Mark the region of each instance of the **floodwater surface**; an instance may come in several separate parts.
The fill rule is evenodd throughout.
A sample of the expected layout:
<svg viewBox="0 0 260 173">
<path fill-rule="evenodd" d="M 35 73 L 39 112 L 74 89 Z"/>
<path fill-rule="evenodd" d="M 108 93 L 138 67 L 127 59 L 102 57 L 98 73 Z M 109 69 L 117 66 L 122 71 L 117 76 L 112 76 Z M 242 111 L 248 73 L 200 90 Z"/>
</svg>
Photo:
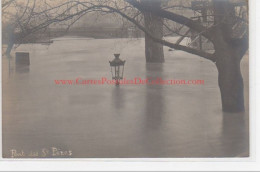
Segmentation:
<svg viewBox="0 0 260 173">
<path fill-rule="evenodd" d="M 196 56 L 180 51 L 168 51 L 168 47 L 164 48 L 165 64 L 145 64 L 144 39 L 94 39 L 60 38 L 54 40 L 53 44 L 49 45 L 31 44 L 19 46 L 15 51 L 26 51 L 30 53 L 30 67 L 16 67 L 14 54 L 10 59 L 3 57 L 3 131 L 3 157 L 34 158 L 47 157 L 102 158 L 137 158 L 220 157 L 245 157 L 249 155 L 248 79 L 248 56 L 245 56 L 241 64 L 244 80 L 246 113 L 233 114 L 223 113 L 221 109 L 221 100 L 217 80 L 217 70 L 214 63 Z M 127 80 L 137 77 L 143 79 L 152 78 L 192 80 L 197 79 L 204 80 L 204 85 L 122 85 L 118 87 L 114 85 L 57 85 L 54 80 L 99 79 L 103 78 L 112 79 L 108 60 L 112 60 L 115 52 L 121 53 L 120 58 L 126 60 L 124 76 Z"/>
</svg>

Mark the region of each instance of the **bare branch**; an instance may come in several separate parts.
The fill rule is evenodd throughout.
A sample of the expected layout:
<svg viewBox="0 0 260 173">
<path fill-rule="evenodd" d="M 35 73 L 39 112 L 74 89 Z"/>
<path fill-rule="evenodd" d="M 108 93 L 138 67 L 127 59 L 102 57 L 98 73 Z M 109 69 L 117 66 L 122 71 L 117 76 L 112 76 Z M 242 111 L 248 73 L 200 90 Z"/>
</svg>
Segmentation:
<svg viewBox="0 0 260 173">
<path fill-rule="evenodd" d="M 200 32 L 205 31 L 207 28 L 200 24 L 188 18 L 178 14 L 161 9 L 157 8 L 150 8 L 143 5 L 135 0 L 124 0 L 126 1 L 130 4 L 134 6 L 136 8 L 141 11 L 145 11 L 150 12 L 162 18 L 165 18 L 173 21 L 184 25 L 190 28 L 195 31 Z M 211 39 L 211 35 L 207 32 L 204 32 L 202 35 L 210 40 Z"/>
</svg>

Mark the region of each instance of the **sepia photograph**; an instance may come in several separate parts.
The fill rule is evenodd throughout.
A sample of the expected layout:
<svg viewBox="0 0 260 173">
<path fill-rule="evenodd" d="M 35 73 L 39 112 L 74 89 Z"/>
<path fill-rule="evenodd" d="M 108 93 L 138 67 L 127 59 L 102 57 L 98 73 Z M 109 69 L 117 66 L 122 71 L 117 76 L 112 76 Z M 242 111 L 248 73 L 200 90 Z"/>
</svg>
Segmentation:
<svg viewBox="0 0 260 173">
<path fill-rule="evenodd" d="M 2 123 L 2 159 L 92 158 L 158 158 L 250 158 L 250 125 L 249 95 L 249 0 L 244 0 L 2 0 Z"/>
</svg>

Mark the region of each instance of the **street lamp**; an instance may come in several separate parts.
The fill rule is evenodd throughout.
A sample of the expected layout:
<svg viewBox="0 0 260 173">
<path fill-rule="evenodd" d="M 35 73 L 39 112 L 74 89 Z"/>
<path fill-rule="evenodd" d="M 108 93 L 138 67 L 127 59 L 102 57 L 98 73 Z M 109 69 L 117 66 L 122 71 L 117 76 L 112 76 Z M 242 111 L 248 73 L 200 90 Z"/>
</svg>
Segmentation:
<svg viewBox="0 0 260 173">
<path fill-rule="evenodd" d="M 113 80 L 116 80 L 116 85 L 119 85 L 119 80 L 122 79 L 123 79 L 124 68 L 125 60 L 122 60 L 119 58 L 120 54 L 114 54 L 115 58 L 111 61 L 109 61 L 111 69 L 112 77 Z"/>
</svg>

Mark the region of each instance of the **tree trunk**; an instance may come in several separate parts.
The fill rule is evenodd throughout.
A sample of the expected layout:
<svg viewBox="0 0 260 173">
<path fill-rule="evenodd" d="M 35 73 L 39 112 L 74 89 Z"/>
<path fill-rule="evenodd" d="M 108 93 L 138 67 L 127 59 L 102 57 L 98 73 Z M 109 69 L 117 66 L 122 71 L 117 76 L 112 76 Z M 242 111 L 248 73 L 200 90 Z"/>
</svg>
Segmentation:
<svg viewBox="0 0 260 173">
<path fill-rule="evenodd" d="M 154 42 L 146 33 L 145 36 L 145 50 L 146 62 L 164 63 L 164 58 L 163 45 L 159 43 Z M 145 26 L 146 30 L 152 34 L 155 37 L 159 39 L 162 39 L 163 37 L 163 19 L 159 17 L 148 12 L 144 12 L 144 18 Z M 159 0 L 155 1 L 146 0 L 142 0 L 141 2 L 146 4 L 146 6 L 148 6 L 152 8 L 160 8 L 161 3 Z"/>
<path fill-rule="evenodd" d="M 14 43 L 13 42 L 9 42 L 8 45 L 7 50 L 6 48 L 6 53 L 5 54 L 9 56 L 13 47 Z"/>
<path fill-rule="evenodd" d="M 240 64 L 242 56 L 241 50 L 241 46 L 234 44 L 233 39 L 231 36 L 233 32 L 233 26 L 234 22 L 235 10 L 229 0 L 223 1 L 217 0 L 213 0 L 214 18 L 215 29 L 214 33 L 215 35 L 214 40 L 215 55 L 217 59 L 216 61 L 216 65 L 219 73 L 218 80 L 219 85 L 221 94 L 222 104 L 222 108 L 224 112 L 240 112 L 244 111 L 244 101 L 243 80 L 240 68 Z"/>
<path fill-rule="evenodd" d="M 218 80 L 220 90 L 221 94 L 222 104 L 222 108 L 224 112 L 240 112 L 244 111 L 244 97 L 243 84 L 243 80 L 240 68 L 240 64 L 241 58 L 237 56 L 234 50 L 235 49 L 231 47 L 227 48 L 226 46 L 225 49 L 223 44 L 223 47 L 221 51 L 216 52 L 217 60 L 216 65 L 219 73 Z"/>
</svg>

